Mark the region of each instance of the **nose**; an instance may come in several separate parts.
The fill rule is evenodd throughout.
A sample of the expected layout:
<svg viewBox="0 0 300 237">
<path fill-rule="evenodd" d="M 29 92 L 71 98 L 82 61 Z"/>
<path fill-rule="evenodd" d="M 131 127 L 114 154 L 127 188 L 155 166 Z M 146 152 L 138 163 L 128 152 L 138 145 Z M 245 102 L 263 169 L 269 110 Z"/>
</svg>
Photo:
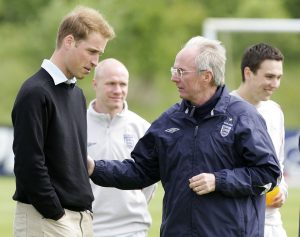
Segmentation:
<svg viewBox="0 0 300 237">
<path fill-rule="evenodd" d="M 271 86 L 273 87 L 271 88 L 278 89 L 279 88 L 281 80 L 280 79 L 276 79 L 274 81 L 273 79 Z"/>
<path fill-rule="evenodd" d="M 180 78 L 174 75 L 171 75 L 171 81 L 176 82 L 177 82 L 181 79 Z"/>
<path fill-rule="evenodd" d="M 114 91 L 113 89 L 114 93 L 122 93 L 122 89 L 120 85 L 116 85 L 115 87 L 114 85 Z"/>
<path fill-rule="evenodd" d="M 99 61 L 99 56 L 100 58 L 99 54 L 95 54 L 97 55 L 93 55 L 91 61 L 92 66 L 95 67 L 97 66 Z"/>
</svg>

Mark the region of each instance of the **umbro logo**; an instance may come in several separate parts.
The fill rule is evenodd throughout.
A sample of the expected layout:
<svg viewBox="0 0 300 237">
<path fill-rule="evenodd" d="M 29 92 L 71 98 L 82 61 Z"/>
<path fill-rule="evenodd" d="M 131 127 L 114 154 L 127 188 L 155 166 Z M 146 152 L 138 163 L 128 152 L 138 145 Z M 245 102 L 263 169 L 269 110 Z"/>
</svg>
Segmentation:
<svg viewBox="0 0 300 237">
<path fill-rule="evenodd" d="M 171 128 L 164 130 L 169 133 L 173 133 L 181 129 L 178 128 Z"/>
</svg>

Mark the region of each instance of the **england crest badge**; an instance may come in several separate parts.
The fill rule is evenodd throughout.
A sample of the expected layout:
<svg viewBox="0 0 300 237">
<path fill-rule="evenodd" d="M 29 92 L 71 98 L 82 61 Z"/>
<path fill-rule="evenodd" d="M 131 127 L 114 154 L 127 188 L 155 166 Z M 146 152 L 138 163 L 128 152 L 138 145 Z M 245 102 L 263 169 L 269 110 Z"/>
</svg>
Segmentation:
<svg viewBox="0 0 300 237">
<path fill-rule="evenodd" d="M 223 124 L 220 131 L 221 136 L 224 137 L 228 136 L 228 135 L 230 132 L 233 126 L 233 122 L 232 118 L 228 118 Z"/>
<path fill-rule="evenodd" d="M 135 143 L 136 143 L 133 135 L 129 134 L 125 134 L 123 135 L 124 141 L 124 142 L 129 149 L 133 149 L 135 145 Z"/>
</svg>

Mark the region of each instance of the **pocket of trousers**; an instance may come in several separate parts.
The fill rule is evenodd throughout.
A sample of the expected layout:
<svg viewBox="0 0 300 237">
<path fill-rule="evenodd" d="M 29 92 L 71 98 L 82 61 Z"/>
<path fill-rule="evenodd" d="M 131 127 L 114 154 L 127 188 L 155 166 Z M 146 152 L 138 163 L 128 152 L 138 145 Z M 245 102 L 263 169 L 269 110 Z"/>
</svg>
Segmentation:
<svg viewBox="0 0 300 237">
<path fill-rule="evenodd" d="M 76 236 L 76 234 L 74 231 L 73 224 L 65 214 L 63 217 L 56 221 L 51 219 L 44 218 L 43 221 L 43 232 L 45 237 L 59 237 L 72 236 Z"/>
</svg>

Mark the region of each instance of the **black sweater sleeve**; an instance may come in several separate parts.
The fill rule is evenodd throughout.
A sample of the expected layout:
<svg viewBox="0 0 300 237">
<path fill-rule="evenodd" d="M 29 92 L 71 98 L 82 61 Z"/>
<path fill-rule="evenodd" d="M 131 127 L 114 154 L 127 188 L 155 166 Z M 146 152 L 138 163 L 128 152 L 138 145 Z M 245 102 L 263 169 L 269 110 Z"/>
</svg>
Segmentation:
<svg viewBox="0 0 300 237">
<path fill-rule="evenodd" d="M 32 204 L 45 218 L 58 219 L 64 214 L 64 210 L 54 189 L 51 182 L 45 160 L 44 148 L 47 131 L 47 125 L 49 121 L 49 114 L 51 110 L 51 105 L 47 99 L 47 92 L 41 87 L 37 87 L 23 86 L 18 94 L 12 113 L 12 119 L 14 127 L 14 137 L 13 150 L 15 154 L 15 165 L 14 169 L 16 180 L 17 189 L 14 197 L 18 195 L 18 200 L 23 202 Z"/>
</svg>

